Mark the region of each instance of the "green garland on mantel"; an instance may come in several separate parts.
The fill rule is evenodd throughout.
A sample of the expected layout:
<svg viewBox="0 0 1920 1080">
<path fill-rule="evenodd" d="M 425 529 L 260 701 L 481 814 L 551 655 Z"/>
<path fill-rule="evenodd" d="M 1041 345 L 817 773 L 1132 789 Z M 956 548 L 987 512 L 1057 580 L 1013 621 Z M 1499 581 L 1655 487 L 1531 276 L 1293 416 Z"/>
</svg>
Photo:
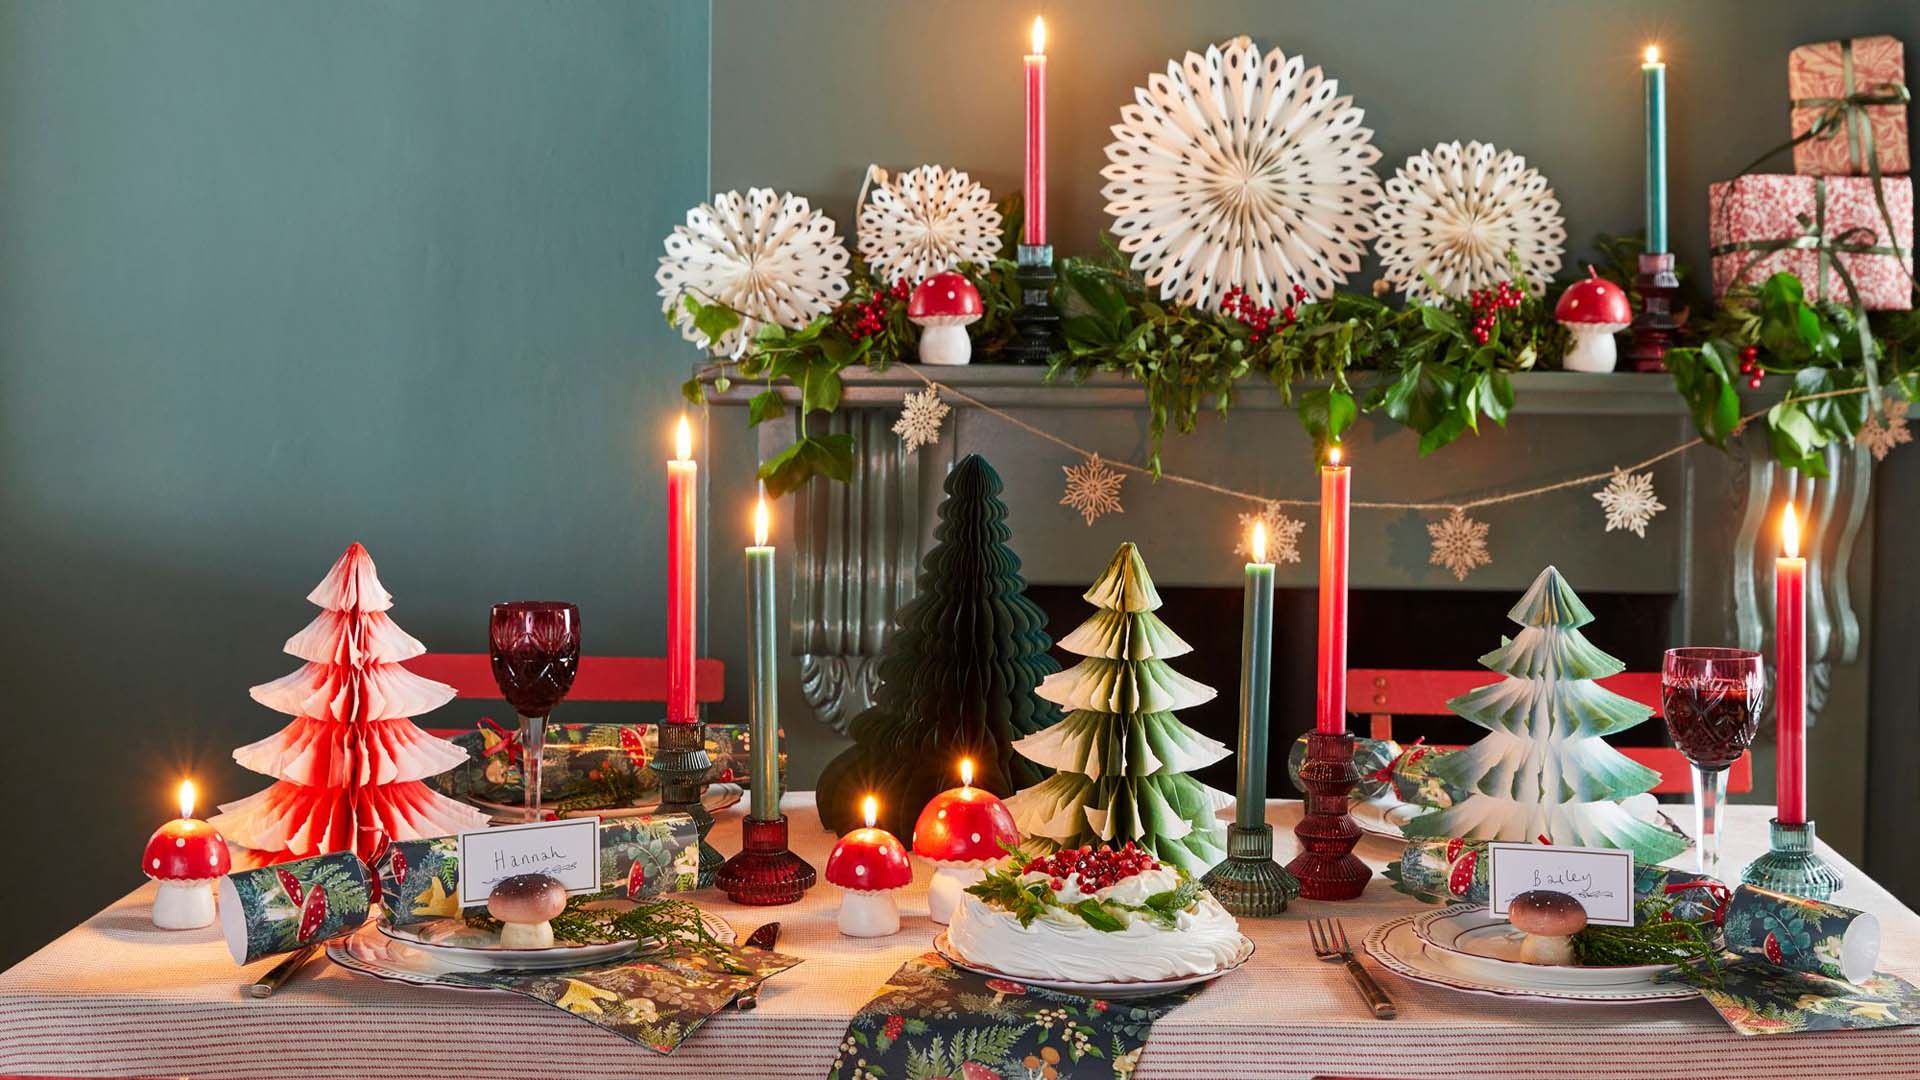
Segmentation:
<svg viewBox="0 0 1920 1080">
<path fill-rule="evenodd" d="M 1049 382 L 1080 382 L 1094 372 L 1119 372 L 1145 387 L 1152 439 L 1149 467 L 1157 474 L 1164 434 L 1191 432 L 1203 408 L 1227 415 L 1241 380 L 1258 379 L 1277 387 L 1323 454 L 1362 413 L 1381 413 L 1419 434 L 1422 455 L 1445 446 L 1488 421 L 1503 427 L 1515 401 L 1512 372 L 1558 368 L 1570 341 L 1553 316 L 1553 301 L 1517 280 L 1509 287 L 1517 300 L 1495 310 L 1489 324 L 1469 301 L 1393 304 L 1378 297 L 1344 293 L 1298 306 L 1290 323 L 1278 312 L 1262 332 L 1259 320 L 1160 301 L 1108 243 L 1102 257 L 1067 257 L 1056 266 L 1055 305 L 1061 310 L 1065 347 L 1050 360 Z M 1755 289 L 1730 294 L 1666 362 L 1703 438 L 1723 448 L 1738 428 L 1741 351 L 1752 346 L 1760 372 L 1791 379 L 1791 394 L 1763 417 L 1772 454 L 1781 464 L 1824 477 L 1823 448 L 1851 440 L 1888 390 L 1910 400 L 1920 394 L 1920 313 L 1875 313 L 1864 334 L 1853 309 L 1828 301 L 1807 301 L 1797 278 L 1782 272 Z M 844 481 L 852 475 L 853 436 L 809 432 L 808 416 L 839 408 L 842 372 L 856 364 L 878 371 L 914 357 L 919 331 L 906 319 L 906 289 L 875 280 L 856 257 L 848 296 L 838 307 L 799 330 L 765 325 L 739 358 L 713 362 L 682 387 L 688 401 L 704 405 L 706 384 L 724 393 L 736 378 L 765 384 L 749 401 L 750 425 L 785 415 L 779 383 L 798 387 L 797 441 L 761 465 L 759 475 L 774 496 L 792 491 L 816 475 Z M 982 295 L 984 316 L 969 328 L 977 355 L 990 355 L 1011 338 L 1019 296 L 1013 263 L 1000 259 L 987 266 L 960 266 Z M 1638 239 L 1601 237 L 1599 274 L 1631 291 Z M 739 323 L 739 313 L 688 297 L 685 306 L 711 342 Z M 1355 370 L 1380 373 L 1356 390 L 1347 377 Z M 862 333 L 861 315 L 880 314 L 878 331 Z M 1294 395 L 1295 382 L 1323 384 Z"/>
</svg>

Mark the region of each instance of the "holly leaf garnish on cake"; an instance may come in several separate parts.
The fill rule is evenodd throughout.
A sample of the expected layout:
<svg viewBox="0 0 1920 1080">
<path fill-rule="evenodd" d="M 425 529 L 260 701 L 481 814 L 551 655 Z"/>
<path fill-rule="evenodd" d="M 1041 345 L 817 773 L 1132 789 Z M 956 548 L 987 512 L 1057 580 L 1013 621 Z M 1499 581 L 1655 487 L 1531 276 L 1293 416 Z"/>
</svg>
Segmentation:
<svg viewBox="0 0 1920 1080">
<path fill-rule="evenodd" d="M 1069 908 L 1084 920 L 1090 928 L 1105 933 L 1119 932 L 1125 928 L 1125 922 L 1102 902 L 1092 899 L 1083 899 Z"/>
<path fill-rule="evenodd" d="M 986 902 L 1014 914 L 1022 926 L 1030 925 L 1033 920 L 1043 914 L 1050 900 L 1050 893 L 1044 883 L 1025 883 L 1017 873 L 1003 868 L 986 871 L 981 881 L 967 888 L 966 892 Z"/>
<path fill-rule="evenodd" d="M 1183 873 L 1181 882 L 1176 888 L 1151 895 L 1145 900 L 1145 914 L 1161 927 L 1171 928 L 1176 925 L 1177 915 L 1192 906 L 1198 899 L 1201 889 L 1200 885 Z"/>
</svg>

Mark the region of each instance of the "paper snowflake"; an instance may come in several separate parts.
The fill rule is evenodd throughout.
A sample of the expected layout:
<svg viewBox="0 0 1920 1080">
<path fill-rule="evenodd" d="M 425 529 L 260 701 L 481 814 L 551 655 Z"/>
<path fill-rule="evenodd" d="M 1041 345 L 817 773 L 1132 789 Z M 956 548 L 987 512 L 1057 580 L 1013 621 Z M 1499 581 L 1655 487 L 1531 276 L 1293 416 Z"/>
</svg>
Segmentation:
<svg viewBox="0 0 1920 1080">
<path fill-rule="evenodd" d="M 1612 531 L 1616 528 L 1630 530 L 1638 537 L 1644 539 L 1646 526 L 1657 513 L 1665 508 L 1655 495 L 1652 472 L 1632 474 L 1616 469 L 1607 486 L 1593 496 L 1605 508 L 1606 518 L 1605 531 Z"/>
<path fill-rule="evenodd" d="M 1860 444 L 1870 451 L 1877 462 L 1883 460 L 1895 446 L 1912 442 L 1912 436 L 1906 416 L 1910 406 L 1909 401 L 1890 399 L 1884 405 L 1884 420 L 1879 416 L 1869 416 L 1859 431 L 1856 437 Z"/>
<path fill-rule="evenodd" d="M 1066 488 L 1060 504 L 1068 506 L 1079 512 L 1088 526 L 1102 514 L 1124 512 L 1119 495 L 1124 476 L 1104 463 L 1098 454 L 1090 454 L 1085 464 L 1062 466 L 1066 477 Z"/>
<path fill-rule="evenodd" d="M 1298 539 L 1304 528 L 1304 522 L 1286 515 L 1278 503 L 1269 503 L 1257 514 L 1237 514 L 1241 539 L 1234 549 L 1234 555 L 1244 558 L 1251 558 L 1253 553 L 1250 548 L 1251 532 L 1255 523 L 1264 524 L 1266 532 L 1266 560 L 1275 563 L 1299 563 L 1301 558 L 1298 548 Z"/>
<path fill-rule="evenodd" d="M 1489 525 L 1466 517 L 1460 509 L 1454 508 L 1445 520 L 1426 525 L 1433 542 L 1429 561 L 1430 565 L 1442 566 L 1454 574 L 1462 582 L 1474 568 L 1492 564 L 1487 545 Z"/>
<path fill-rule="evenodd" d="M 1558 201 L 1546 180 L 1519 155 L 1478 142 L 1444 143 L 1410 157 L 1384 186 L 1385 198 L 1375 214 L 1379 233 L 1375 246 L 1385 278 L 1412 300 L 1435 301 L 1429 276 L 1448 297 L 1463 299 L 1472 291 L 1507 281 L 1512 274 L 1508 258 L 1517 258 L 1521 275 L 1537 290 L 1543 288 L 1561 266 L 1566 230 Z"/>
<path fill-rule="evenodd" d="M 770 323 L 797 330 L 833 308 L 846 293 L 850 256 L 833 222 L 800 197 L 752 187 L 746 193 L 728 192 L 687 211 L 686 220 L 666 240 L 656 277 L 669 314 L 686 339 L 732 358 L 741 354 L 761 326 Z M 704 304 L 723 304 L 741 315 L 740 323 L 711 344 L 684 305 L 688 297 Z"/>
<path fill-rule="evenodd" d="M 921 392 L 905 395 L 900 416 L 891 430 L 902 439 L 909 454 L 920 447 L 938 442 L 943 422 L 950 410 L 934 389 L 929 388 Z"/>
<path fill-rule="evenodd" d="M 967 173 L 928 164 L 893 177 L 876 166 L 871 171 L 874 187 L 858 214 L 857 248 L 872 269 L 886 282 L 904 278 L 911 284 L 964 263 L 987 265 L 1000 251 L 1002 217 L 988 190 L 970 179 Z"/>
</svg>

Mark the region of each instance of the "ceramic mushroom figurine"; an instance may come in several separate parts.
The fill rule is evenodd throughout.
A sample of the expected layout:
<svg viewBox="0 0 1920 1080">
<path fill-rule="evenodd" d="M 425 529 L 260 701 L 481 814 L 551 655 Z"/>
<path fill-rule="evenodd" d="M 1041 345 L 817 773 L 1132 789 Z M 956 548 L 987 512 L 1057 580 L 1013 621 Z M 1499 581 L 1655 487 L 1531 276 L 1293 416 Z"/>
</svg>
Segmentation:
<svg viewBox="0 0 1920 1080">
<path fill-rule="evenodd" d="M 1020 839 L 1019 831 L 1007 806 L 990 792 L 970 787 L 974 765 L 969 759 L 961 761 L 962 786 L 936 795 L 921 812 L 913 831 L 913 854 L 936 868 L 929 886 L 929 917 L 936 923 L 947 924 L 963 890 L 982 879 L 984 868 L 1004 858 Z"/>
<path fill-rule="evenodd" d="M 549 921 L 564 910 L 567 900 L 566 890 L 559 881 L 545 874 L 522 874 L 502 879 L 490 893 L 487 903 L 489 913 L 504 924 L 500 934 L 501 946 L 511 948 L 547 948 L 553 946 L 555 938 Z"/>
<path fill-rule="evenodd" d="M 1521 945 L 1519 958 L 1523 963 L 1549 965 L 1569 965 L 1575 963 L 1572 937 L 1587 927 L 1588 917 L 1579 900 L 1567 894 L 1549 890 L 1532 890 L 1513 896 L 1509 906 L 1509 919 L 1512 925 L 1526 935 Z"/>
<path fill-rule="evenodd" d="M 1563 367 L 1569 371 L 1604 373 L 1614 371 L 1616 363 L 1616 351 L 1613 335 L 1630 326 L 1633 316 L 1627 296 L 1620 287 L 1599 277 L 1590 265 L 1589 278 L 1575 283 L 1564 292 L 1555 309 L 1555 317 L 1572 335 L 1574 344 L 1563 359 Z"/>
<path fill-rule="evenodd" d="M 971 345 L 966 326 L 979 319 L 983 312 L 981 298 L 972 283 L 962 274 L 951 270 L 927 277 L 913 291 L 909 299 L 908 318 L 922 329 L 919 345 L 920 363 L 932 365 L 964 365 L 970 361 Z"/>
<path fill-rule="evenodd" d="M 844 890 L 837 918 L 840 931 L 849 937 L 881 937 L 896 933 L 900 929 L 899 912 L 893 893 L 911 883 L 912 871 L 902 843 L 888 831 L 873 826 L 877 816 L 877 799 L 868 795 L 862 805 L 867 826 L 848 833 L 832 850 L 825 868 L 826 880 Z"/>
<path fill-rule="evenodd" d="M 159 885 L 150 915 L 155 926 L 162 929 L 194 929 L 210 925 L 214 921 L 216 909 L 212 884 L 231 870 L 229 849 L 220 834 L 207 822 L 193 818 L 194 788 L 190 781 L 180 785 L 180 818 L 167 822 L 152 834 L 142 855 L 142 871 Z"/>
</svg>

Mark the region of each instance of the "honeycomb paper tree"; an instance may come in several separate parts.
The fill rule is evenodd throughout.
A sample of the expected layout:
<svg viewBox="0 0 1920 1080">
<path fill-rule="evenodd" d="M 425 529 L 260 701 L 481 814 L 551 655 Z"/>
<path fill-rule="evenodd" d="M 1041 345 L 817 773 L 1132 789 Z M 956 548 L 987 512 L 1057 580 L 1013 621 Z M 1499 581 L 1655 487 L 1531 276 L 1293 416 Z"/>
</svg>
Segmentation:
<svg viewBox="0 0 1920 1080">
<path fill-rule="evenodd" d="M 1037 692 L 1070 711 L 1062 723 L 1021 740 L 1014 749 L 1036 763 L 1058 770 L 1051 779 L 1017 794 L 1008 804 L 1024 834 L 1044 837 L 1065 846 L 1133 841 L 1198 878 L 1225 856 L 1225 829 L 1215 814 L 1234 800 L 1185 774 L 1229 756 L 1228 748 L 1179 722 L 1173 712 L 1210 701 L 1217 692 L 1176 672 L 1166 661 L 1193 650 L 1153 613 L 1162 603 L 1134 544 L 1124 543 L 1084 598 L 1099 610 L 1059 644 L 1084 659 L 1071 668 L 1048 677 Z"/>
<path fill-rule="evenodd" d="M 1013 753 L 1013 742 L 1058 721 L 1058 710 L 1034 693 L 1041 679 L 1060 668 L 1050 656 L 1044 614 L 1026 594 L 1018 557 L 1007 545 L 1011 535 L 999 476 L 983 458 L 970 454 L 948 474 L 934 546 L 923 561 L 916 597 L 899 609 L 878 667 L 879 684 L 872 706 L 854 719 L 849 728 L 856 744 L 827 766 L 817 785 L 822 822 L 839 833 L 861 825 L 857 813 L 864 794 L 876 794 L 881 808 L 879 823 L 899 837 L 909 838 L 920 809 L 939 792 L 957 785 L 959 760 L 971 757 L 976 767 L 974 785 L 1004 796 L 1041 780 L 1046 771 Z"/>
<path fill-rule="evenodd" d="M 227 838 L 252 850 L 254 862 L 270 863 L 349 849 L 370 863 L 386 840 L 425 839 L 488 826 L 487 814 L 430 790 L 421 780 L 467 762 L 465 751 L 420 729 L 409 719 L 440 707 L 456 695 L 452 687 L 411 673 L 398 662 L 425 653 L 425 647 L 386 616 L 393 599 L 379 583 L 372 557 L 357 541 L 347 549 L 307 599 L 324 610 L 307 627 L 287 641 L 284 651 L 308 662 L 298 671 L 250 690 L 255 701 L 296 719 L 270 737 L 234 750 L 234 760 L 253 771 L 278 778 L 277 782 L 252 796 L 224 805 L 211 823 Z"/>
<path fill-rule="evenodd" d="M 1479 660 L 1483 666 L 1507 678 L 1449 700 L 1448 709 L 1491 732 L 1479 741 L 1440 760 L 1431 770 L 1443 785 L 1469 794 L 1454 805 L 1425 812 L 1404 826 L 1408 836 L 1531 842 L 1543 836 L 1554 844 L 1627 849 L 1646 864 L 1662 861 L 1684 850 L 1686 841 L 1675 833 L 1633 816 L 1618 800 L 1648 791 L 1659 781 L 1658 773 L 1627 758 L 1601 737 L 1643 723 L 1653 710 L 1602 687 L 1596 680 L 1620 673 L 1625 665 L 1589 643 L 1578 629 L 1594 619 L 1559 572 L 1549 565 L 1508 615 L 1525 629 Z"/>
</svg>

